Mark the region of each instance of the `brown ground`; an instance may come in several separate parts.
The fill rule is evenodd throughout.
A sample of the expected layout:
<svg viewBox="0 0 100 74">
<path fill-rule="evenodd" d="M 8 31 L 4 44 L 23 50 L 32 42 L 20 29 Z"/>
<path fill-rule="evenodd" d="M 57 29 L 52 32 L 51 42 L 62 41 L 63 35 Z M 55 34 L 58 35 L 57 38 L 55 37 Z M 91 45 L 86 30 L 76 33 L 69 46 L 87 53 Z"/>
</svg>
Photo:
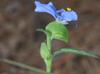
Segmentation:
<svg viewBox="0 0 100 74">
<path fill-rule="evenodd" d="M 53 19 L 50 15 L 46 14 L 43 13 L 43 14 L 34 13 L 34 5 L 32 5 L 32 1 L 30 0 L 0 0 L 0 59 L 5 58 L 9 59 L 26 64 L 39 68 L 44 69 L 44 64 L 39 54 L 39 49 L 41 41 L 43 41 L 45 37 L 44 35 L 39 32 L 36 31 L 37 28 L 44 28 L 48 22 L 52 21 Z M 71 40 L 69 44 L 65 44 L 61 42 L 57 41 L 54 41 L 53 45 L 56 46 L 53 48 L 66 47 L 72 47 L 79 48 L 85 50 L 89 50 L 94 51 L 98 54 L 100 54 L 100 30 L 100 0 L 58 0 L 54 0 L 55 5 L 59 8 L 62 8 L 62 5 L 65 9 L 67 5 L 67 7 L 71 7 L 75 10 L 76 10 L 79 16 L 79 20 L 78 21 L 79 27 L 77 28 L 69 27 L 70 34 L 71 38 Z M 70 54 L 66 55 L 65 54 L 60 57 L 61 58 L 56 58 L 53 63 L 53 70 L 54 74 L 100 74 L 100 61 L 96 59 L 88 57 L 81 57 Z M 36 74 L 36 73 L 14 66 L 1 62 L 0 63 L 0 74 Z M 46 0 L 44 0 L 44 2 L 49 2 Z"/>
</svg>

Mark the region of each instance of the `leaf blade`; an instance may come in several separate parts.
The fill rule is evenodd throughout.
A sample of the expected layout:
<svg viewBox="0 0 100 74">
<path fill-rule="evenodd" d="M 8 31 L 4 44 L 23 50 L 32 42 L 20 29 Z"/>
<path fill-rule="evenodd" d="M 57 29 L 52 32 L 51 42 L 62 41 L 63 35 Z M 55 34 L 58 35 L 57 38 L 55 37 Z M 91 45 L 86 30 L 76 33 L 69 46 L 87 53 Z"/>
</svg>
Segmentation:
<svg viewBox="0 0 100 74">
<path fill-rule="evenodd" d="M 80 55 L 87 56 L 91 57 L 98 58 L 96 54 L 92 52 L 88 51 L 88 52 L 82 50 L 78 50 L 73 48 L 63 48 L 55 52 L 54 53 L 54 57 L 62 53 L 71 53 Z"/>
<path fill-rule="evenodd" d="M 49 23 L 46 27 L 46 30 L 50 32 L 52 34 L 51 39 L 57 39 L 63 41 L 67 43 L 69 42 L 69 33 L 67 28 L 62 24 L 54 21 L 54 22 Z"/>
</svg>

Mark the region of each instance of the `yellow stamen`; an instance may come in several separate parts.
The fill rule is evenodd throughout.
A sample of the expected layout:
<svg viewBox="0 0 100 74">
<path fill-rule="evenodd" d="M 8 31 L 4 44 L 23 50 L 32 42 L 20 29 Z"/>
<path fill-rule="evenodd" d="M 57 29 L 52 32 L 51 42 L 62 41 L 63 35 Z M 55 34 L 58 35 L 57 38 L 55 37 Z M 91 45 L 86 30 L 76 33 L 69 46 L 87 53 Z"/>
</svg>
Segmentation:
<svg viewBox="0 0 100 74">
<path fill-rule="evenodd" d="M 71 11 L 72 9 L 71 8 L 67 8 L 67 11 Z"/>
</svg>

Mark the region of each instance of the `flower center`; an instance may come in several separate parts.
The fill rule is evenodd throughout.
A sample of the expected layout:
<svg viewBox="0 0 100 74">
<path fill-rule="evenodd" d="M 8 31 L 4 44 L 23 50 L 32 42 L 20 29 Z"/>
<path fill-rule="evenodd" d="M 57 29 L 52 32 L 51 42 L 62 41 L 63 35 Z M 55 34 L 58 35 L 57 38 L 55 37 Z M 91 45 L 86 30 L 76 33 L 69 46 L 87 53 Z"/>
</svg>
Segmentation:
<svg viewBox="0 0 100 74">
<path fill-rule="evenodd" d="M 66 8 L 67 11 L 72 11 L 72 9 L 70 8 Z"/>
</svg>

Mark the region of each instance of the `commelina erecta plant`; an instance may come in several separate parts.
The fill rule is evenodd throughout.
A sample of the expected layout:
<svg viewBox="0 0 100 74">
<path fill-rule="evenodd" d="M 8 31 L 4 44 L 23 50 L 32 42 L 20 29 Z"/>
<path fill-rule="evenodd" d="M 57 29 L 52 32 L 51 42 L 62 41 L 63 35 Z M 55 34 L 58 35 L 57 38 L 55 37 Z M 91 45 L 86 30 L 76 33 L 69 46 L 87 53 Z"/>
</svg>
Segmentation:
<svg viewBox="0 0 100 74">
<path fill-rule="evenodd" d="M 54 58 L 62 53 L 71 53 L 80 55 L 94 57 L 96 58 L 97 56 L 92 52 L 88 52 L 84 51 L 74 48 L 64 48 L 56 49 L 58 50 L 52 53 L 51 51 L 52 47 L 52 40 L 55 39 L 63 41 L 66 43 L 70 42 L 69 41 L 69 33 L 67 27 L 64 26 L 66 25 L 70 22 L 76 21 L 78 20 L 78 16 L 76 12 L 72 10 L 70 9 L 72 8 L 67 8 L 67 11 L 62 8 L 63 9 L 57 10 L 56 8 L 52 2 L 47 3 L 49 4 L 44 4 L 39 1 L 41 0 L 35 0 L 35 2 L 34 2 L 36 7 L 35 10 L 35 12 L 43 13 L 44 12 L 49 14 L 53 16 L 55 20 L 49 23 L 45 28 L 46 29 L 38 29 L 38 31 L 40 31 L 44 32 L 47 38 L 46 41 L 41 43 L 40 52 L 41 56 L 43 59 L 45 63 L 46 67 L 46 72 L 44 73 L 48 74 L 52 74 L 51 69 L 52 69 L 51 65 L 52 67 L 52 61 Z"/>
<path fill-rule="evenodd" d="M 39 31 L 43 32 L 46 36 L 46 40 L 45 41 L 41 43 L 40 50 L 40 54 L 46 66 L 46 71 L 40 70 L 42 69 L 38 69 L 34 67 L 33 67 L 20 63 L 6 59 L 2 59 L 2 61 L 9 64 L 16 65 L 16 66 L 30 70 L 34 72 L 38 72 L 40 74 L 53 74 L 51 70 L 52 70 L 52 63 L 53 59 L 54 59 L 63 53 L 71 53 L 83 56 L 97 58 L 99 57 L 96 54 L 96 53 L 90 51 L 86 52 L 88 51 L 84 51 L 76 48 L 65 48 L 55 49 L 58 51 L 52 52 L 51 53 L 52 49 L 52 41 L 53 39 L 60 40 L 68 44 L 70 36 L 69 37 L 69 32 L 67 27 L 64 26 L 70 23 L 68 22 L 73 22 L 78 20 L 78 14 L 74 11 L 70 9 L 72 8 L 67 8 L 67 10 L 64 10 L 63 8 L 59 10 L 58 11 L 52 2 L 47 3 L 49 4 L 44 4 L 39 1 L 41 0 L 35 0 L 34 2 L 35 6 L 35 10 L 33 10 L 37 13 L 45 13 L 43 12 L 50 14 L 55 20 L 46 25 L 45 29 L 40 29 L 36 30 Z M 42 26 L 42 23 L 41 24 Z"/>
</svg>

